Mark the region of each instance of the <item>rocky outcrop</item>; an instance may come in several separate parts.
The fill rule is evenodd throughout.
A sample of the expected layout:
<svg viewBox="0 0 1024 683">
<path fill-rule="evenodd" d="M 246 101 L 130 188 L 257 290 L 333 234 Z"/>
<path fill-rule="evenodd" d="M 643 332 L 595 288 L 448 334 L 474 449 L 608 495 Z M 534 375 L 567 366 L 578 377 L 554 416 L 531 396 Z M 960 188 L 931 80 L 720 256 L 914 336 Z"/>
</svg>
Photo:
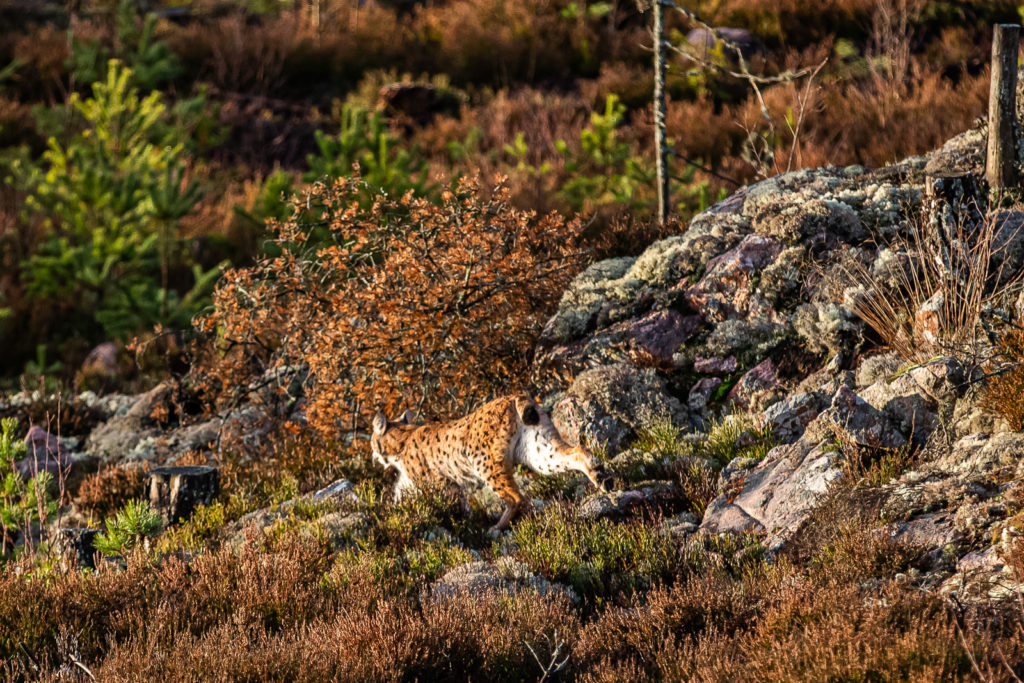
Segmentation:
<svg viewBox="0 0 1024 683">
<path fill-rule="evenodd" d="M 924 159 L 914 159 L 873 173 L 859 167 L 804 170 L 777 176 L 744 189 L 694 218 L 685 233 L 656 242 L 635 258 L 623 257 L 595 263 L 575 279 L 542 333 L 537 349 L 533 377 L 569 434 L 607 445 L 612 454 L 629 445 L 638 427 L 636 417 L 656 407 L 690 430 L 704 429 L 705 416 L 726 406 L 760 410 L 770 407 L 809 371 L 793 351 L 853 358 L 864 337 L 864 325 L 849 306 L 827 289 L 823 272 L 846 250 L 872 248 L 870 239 L 896 234 L 908 214 L 922 205 Z M 792 440 L 805 418 L 797 418 L 785 427 L 772 415 L 787 440 Z"/>
</svg>

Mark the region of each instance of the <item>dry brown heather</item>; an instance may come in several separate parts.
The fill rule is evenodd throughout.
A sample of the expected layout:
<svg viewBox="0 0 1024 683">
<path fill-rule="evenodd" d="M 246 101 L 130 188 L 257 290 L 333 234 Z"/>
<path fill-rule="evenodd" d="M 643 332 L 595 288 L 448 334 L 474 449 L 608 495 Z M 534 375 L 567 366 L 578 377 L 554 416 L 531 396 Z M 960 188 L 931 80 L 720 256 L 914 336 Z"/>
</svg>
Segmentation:
<svg viewBox="0 0 1024 683">
<path fill-rule="evenodd" d="M 40 573 L 42 568 L 23 561 L 0 574 L 0 650 L 6 675 L 57 679 L 80 661 L 101 680 L 534 680 L 543 674 L 529 648 L 546 664 L 557 647 L 567 660 L 563 680 L 970 680 L 1012 680 L 1006 663 L 1019 663 L 1024 652 L 1024 612 L 1015 606 L 998 613 L 960 610 L 905 583 L 878 580 L 906 568 L 912 554 L 873 532 L 849 494 L 834 495 L 813 520 L 814 538 L 771 563 L 745 546 L 711 542 L 684 546 L 664 583 L 636 593 L 617 593 L 600 600 L 585 594 L 582 608 L 572 608 L 563 598 L 526 593 L 510 598 L 471 595 L 435 601 L 421 590 L 436 573 L 409 564 L 404 571 L 384 571 L 381 567 L 430 550 L 420 536 L 397 537 L 386 530 L 409 524 L 411 512 L 421 525 L 439 522 L 447 503 L 373 513 L 376 537 L 358 554 L 334 553 L 322 537 L 294 526 L 277 538 L 208 550 L 185 562 L 174 553 L 155 561 L 141 552 L 129 558 L 127 570 L 96 573 L 41 573 L 34 580 L 16 571 Z M 557 535 L 544 541 L 557 546 Z"/>
</svg>

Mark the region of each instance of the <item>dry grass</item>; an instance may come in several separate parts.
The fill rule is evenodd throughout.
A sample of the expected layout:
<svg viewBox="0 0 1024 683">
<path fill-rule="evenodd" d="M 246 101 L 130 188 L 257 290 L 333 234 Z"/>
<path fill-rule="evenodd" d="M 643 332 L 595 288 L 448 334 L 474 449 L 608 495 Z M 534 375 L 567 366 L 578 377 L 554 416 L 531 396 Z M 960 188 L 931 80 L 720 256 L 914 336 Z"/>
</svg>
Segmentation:
<svg viewBox="0 0 1024 683">
<path fill-rule="evenodd" d="M 887 344 L 907 361 L 918 361 L 938 355 L 951 355 L 963 358 L 976 356 L 984 342 L 981 316 L 988 305 L 1004 300 L 1020 278 L 1020 273 L 1005 271 L 1004 252 L 1016 236 L 1007 234 L 1008 228 L 993 218 L 983 219 L 977 226 L 961 219 L 947 229 L 952 233 L 944 237 L 942 228 L 922 217 L 912 220 L 904 237 L 892 238 L 879 249 L 879 257 L 873 265 L 855 255 L 844 260 L 839 267 L 839 288 L 854 310 Z M 933 311 L 930 315 L 921 311 L 927 302 Z"/>
</svg>

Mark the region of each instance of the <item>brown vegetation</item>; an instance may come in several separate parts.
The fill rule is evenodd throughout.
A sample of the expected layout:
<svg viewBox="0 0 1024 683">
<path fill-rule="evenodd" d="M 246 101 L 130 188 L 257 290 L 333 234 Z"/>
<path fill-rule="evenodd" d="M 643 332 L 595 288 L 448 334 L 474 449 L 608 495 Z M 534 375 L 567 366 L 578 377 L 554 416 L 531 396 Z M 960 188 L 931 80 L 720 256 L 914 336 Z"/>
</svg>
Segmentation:
<svg viewBox="0 0 1024 683">
<path fill-rule="evenodd" d="M 205 380 L 214 392 L 228 398 L 248 381 L 256 367 L 307 366 L 310 422 L 328 434 L 366 424 L 360 421 L 378 407 L 390 411 L 414 401 L 429 416 L 457 415 L 478 400 L 522 381 L 534 338 L 569 280 L 580 266 L 582 253 L 574 243 L 580 224 L 553 214 L 540 218 L 509 206 L 507 189 L 499 186 L 485 192 L 477 181 L 464 181 L 456 192 L 445 192 L 439 206 L 422 199 L 380 197 L 370 209 L 359 208 L 359 177 L 314 185 L 288 222 L 274 226 L 281 255 L 261 259 L 253 269 L 230 271 L 214 296 L 216 310 L 202 322 L 202 328 L 218 337 Z"/>
</svg>

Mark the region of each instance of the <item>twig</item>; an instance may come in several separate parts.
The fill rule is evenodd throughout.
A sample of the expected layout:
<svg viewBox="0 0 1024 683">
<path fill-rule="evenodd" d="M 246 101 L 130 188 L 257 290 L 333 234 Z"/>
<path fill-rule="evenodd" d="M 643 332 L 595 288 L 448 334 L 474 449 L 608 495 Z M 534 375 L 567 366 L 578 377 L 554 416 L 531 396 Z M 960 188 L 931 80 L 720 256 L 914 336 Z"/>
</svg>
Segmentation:
<svg viewBox="0 0 1024 683">
<path fill-rule="evenodd" d="M 554 633 L 554 639 L 550 641 L 552 644 L 557 643 L 552 654 L 551 660 L 547 666 L 543 664 L 533 647 L 526 640 L 524 643 L 536 661 L 542 672 L 542 676 L 539 680 L 541 683 L 546 680 L 553 674 L 558 673 L 564 669 L 568 663 L 571 655 L 566 655 L 564 660 L 559 663 L 558 660 L 565 642 L 558 639 L 558 634 L 556 630 Z"/>
</svg>

